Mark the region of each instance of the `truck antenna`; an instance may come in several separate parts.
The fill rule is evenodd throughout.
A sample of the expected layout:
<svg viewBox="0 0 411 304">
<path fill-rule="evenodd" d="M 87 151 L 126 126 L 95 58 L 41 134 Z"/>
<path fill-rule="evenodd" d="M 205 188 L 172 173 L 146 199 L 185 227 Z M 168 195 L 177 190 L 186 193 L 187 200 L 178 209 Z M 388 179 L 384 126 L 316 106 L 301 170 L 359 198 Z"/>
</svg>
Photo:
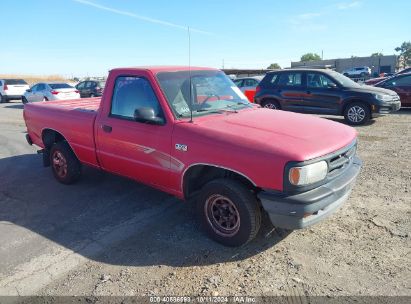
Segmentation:
<svg viewBox="0 0 411 304">
<path fill-rule="evenodd" d="M 188 25 L 187 29 L 188 33 L 188 56 L 189 80 L 189 84 L 190 102 L 190 121 L 192 124 L 193 120 L 193 105 L 192 90 L 192 86 L 191 67 L 191 41 L 190 28 Z"/>
</svg>

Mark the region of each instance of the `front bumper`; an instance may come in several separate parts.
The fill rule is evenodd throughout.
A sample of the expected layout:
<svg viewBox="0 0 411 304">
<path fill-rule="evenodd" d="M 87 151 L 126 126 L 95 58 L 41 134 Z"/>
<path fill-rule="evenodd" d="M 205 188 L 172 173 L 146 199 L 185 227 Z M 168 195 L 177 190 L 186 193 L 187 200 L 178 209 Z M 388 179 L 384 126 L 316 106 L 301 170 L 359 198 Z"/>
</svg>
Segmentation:
<svg viewBox="0 0 411 304">
<path fill-rule="evenodd" d="M 335 211 L 347 200 L 355 182 L 355 180 L 361 169 L 362 161 L 355 155 L 351 163 L 344 173 L 334 179 L 330 182 L 309 191 L 292 195 L 286 195 L 268 191 L 261 191 L 258 195 L 263 207 L 268 214 L 273 225 L 280 228 L 291 229 L 298 229 L 310 226 L 320 221 L 329 216 Z"/>
<path fill-rule="evenodd" d="M 397 102 L 389 103 L 381 103 L 380 105 L 376 106 L 372 106 L 374 115 L 372 116 L 379 116 L 393 112 L 398 111 L 401 107 L 401 102 L 398 100 Z"/>
</svg>

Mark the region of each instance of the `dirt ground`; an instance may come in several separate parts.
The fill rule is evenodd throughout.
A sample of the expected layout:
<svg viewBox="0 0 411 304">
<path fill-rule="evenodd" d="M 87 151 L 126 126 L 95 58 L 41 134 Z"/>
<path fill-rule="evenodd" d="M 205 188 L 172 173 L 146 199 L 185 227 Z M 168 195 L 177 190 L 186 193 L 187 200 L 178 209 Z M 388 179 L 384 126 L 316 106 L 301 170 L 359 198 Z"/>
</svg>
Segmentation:
<svg viewBox="0 0 411 304">
<path fill-rule="evenodd" d="M 77 185 L 63 186 L 54 181 L 49 169 L 42 168 L 40 156 L 35 154 L 35 149 L 24 142 L 24 125 L 21 105 L 17 103 L 0 104 L 0 238 L 0 295 L 80 295 L 91 296 L 112 295 L 125 296 L 130 295 L 175 296 L 192 295 L 222 296 L 243 295 L 253 296 L 270 295 L 333 295 L 396 295 L 411 296 L 411 244 L 410 240 L 411 192 L 411 110 L 402 110 L 398 113 L 378 118 L 368 125 L 356 128 L 359 134 L 359 155 L 364 164 L 356 185 L 347 203 L 332 217 L 308 229 L 290 232 L 273 229 L 266 219 L 258 238 L 243 248 L 225 248 L 208 239 L 199 229 L 194 219 L 193 208 L 167 195 L 125 179 L 89 169 Z"/>
</svg>

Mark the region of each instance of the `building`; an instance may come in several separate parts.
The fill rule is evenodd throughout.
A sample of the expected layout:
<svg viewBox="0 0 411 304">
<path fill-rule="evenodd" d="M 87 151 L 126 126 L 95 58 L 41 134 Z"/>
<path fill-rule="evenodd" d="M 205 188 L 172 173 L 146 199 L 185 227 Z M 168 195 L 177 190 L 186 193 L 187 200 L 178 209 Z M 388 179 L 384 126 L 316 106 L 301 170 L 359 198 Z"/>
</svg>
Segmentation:
<svg viewBox="0 0 411 304">
<path fill-rule="evenodd" d="M 312 68 L 330 68 L 335 70 L 340 73 L 348 69 L 355 67 L 360 67 L 365 66 L 370 67 L 373 75 L 383 73 L 391 73 L 395 72 L 397 64 L 397 55 L 390 55 L 388 56 L 357 57 L 336 59 L 318 60 L 314 61 L 302 62 L 291 62 L 291 68 L 311 67 Z"/>
</svg>

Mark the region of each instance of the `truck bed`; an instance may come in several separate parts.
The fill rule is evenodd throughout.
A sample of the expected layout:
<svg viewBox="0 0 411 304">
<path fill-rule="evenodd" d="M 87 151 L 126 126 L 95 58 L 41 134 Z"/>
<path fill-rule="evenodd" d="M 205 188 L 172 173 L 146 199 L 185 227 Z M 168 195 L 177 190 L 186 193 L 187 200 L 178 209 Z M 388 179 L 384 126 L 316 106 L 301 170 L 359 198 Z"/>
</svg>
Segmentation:
<svg viewBox="0 0 411 304">
<path fill-rule="evenodd" d="M 53 101 L 30 103 L 24 105 L 24 115 L 29 135 L 34 144 L 44 148 L 42 136 L 46 130 L 52 130 L 61 134 L 69 143 L 74 152 L 81 161 L 93 166 L 98 166 L 95 149 L 94 132 L 94 122 L 100 105 L 101 97 L 96 98 L 87 98 L 71 100 Z"/>
</svg>

